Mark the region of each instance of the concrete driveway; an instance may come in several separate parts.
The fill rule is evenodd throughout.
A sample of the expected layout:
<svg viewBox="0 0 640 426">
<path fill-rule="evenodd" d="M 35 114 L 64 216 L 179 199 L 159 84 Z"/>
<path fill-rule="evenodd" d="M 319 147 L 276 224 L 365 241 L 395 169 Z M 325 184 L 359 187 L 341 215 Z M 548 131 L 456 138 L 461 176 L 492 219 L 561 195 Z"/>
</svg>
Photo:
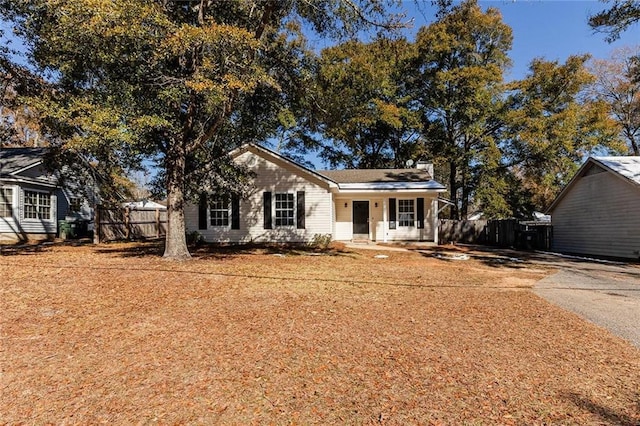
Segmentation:
<svg viewBox="0 0 640 426">
<path fill-rule="evenodd" d="M 558 268 L 558 272 L 538 282 L 534 289 L 536 294 L 565 309 L 569 310 L 625 339 L 640 349 L 640 266 L 635 264 L 624 264 L 604 263 L 546 255 L 533 256 L 529 261 Z"/>
<path fill-rule="evenodd" d="M 472 249 L 468 252 L 471 257 L 483 260 L 501 259 L 507 263 L 514 260 L 532 265 L 539 265 L 557 269 L 556 273 L 538 282 L 533 289 L 534 293 L 554 304 L 579 315 L 589 321 L 610 331 L 614 334 L 625 339 L 640 349 L 640 265 L 615 262 L 603 262 L 592 259 L 582 259 L 537 252 L 527 252 L 476 246 L 466 246 Z M 409 244 L 400 247 L 372 244 L 348 244 L 347 247 L 382 250 L 420 250 L 426 247 L 435 247 L 420 243 L 415 245 Z M 424 252 L 428 254 L 433 254 L 429 251 Z"/>
</svg>

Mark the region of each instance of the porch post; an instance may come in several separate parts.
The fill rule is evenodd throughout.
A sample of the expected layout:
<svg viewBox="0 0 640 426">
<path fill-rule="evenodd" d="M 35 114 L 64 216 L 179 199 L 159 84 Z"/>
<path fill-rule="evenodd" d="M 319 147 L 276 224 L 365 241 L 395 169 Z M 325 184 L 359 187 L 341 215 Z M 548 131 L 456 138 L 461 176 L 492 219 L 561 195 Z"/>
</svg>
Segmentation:
<svg viewBox="0 0 640 426">
<path fill-rule="evenodd" d="M 383 242 L 386 243 L 387 241 L 387 234 L 388 224 L 387 226 L 388 221 L 387 204 L 387 198 L 383 198 L 382 200 L 383 206 L 383 224 L 382 228 L 383 236 Z"/>
<path fill-rule="evenodd" d="M 433 239 L 435 244 L 438 244 L 439 237 L 438 220 L 438 201 L 436 196 L 432 201 L 433 226 L 433 233 L 434 237 Z"/>
</svg>

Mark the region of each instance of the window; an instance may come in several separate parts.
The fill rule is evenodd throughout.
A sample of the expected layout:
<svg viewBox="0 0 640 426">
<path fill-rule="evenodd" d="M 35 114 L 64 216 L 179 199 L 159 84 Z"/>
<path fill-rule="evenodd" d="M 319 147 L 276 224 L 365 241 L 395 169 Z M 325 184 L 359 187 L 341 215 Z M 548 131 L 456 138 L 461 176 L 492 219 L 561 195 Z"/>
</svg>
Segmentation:
<svg viewBox="0 0 640 426">
<path fill-rule="evenodd" d="M 229 225 L 229 211 L 228 202 L 224 200 L 215 200 L 210 203 L 210 225 L 217 227 L 225 227 Z"/>
<path fill-rule="evenodd" d="M 294 194 L 290 193 L 275 193 L 275 226 L 294 226 Z"/>
<path fill-rule="evenodd" d="M 38 219 L 51 220 L 51 196 L 47 193 L 32 191 L 24 191 L 24 215 L 25 219 Z"/>
<path fill-rule="evenodd" d="M 70 197 L 69 202 L 69 212 L 72 213 L 77 213 L 81 212 L 81 198 L 75 197 Z"/>
<path fill-rule="evenodd" d="M 0 217 L 12 217 L 13 215 L 12 200 L 13 196 L 13 192 L 12 188 L 0 188 Z"/>
<path fill-rule="evenodd" d="M 399 199 L 398 202 L 398 212 L 399 226 L 403 227 L 407 227 L 414 226 L 415 213 L 414 206 L 414 199 Z"/>
</svg>

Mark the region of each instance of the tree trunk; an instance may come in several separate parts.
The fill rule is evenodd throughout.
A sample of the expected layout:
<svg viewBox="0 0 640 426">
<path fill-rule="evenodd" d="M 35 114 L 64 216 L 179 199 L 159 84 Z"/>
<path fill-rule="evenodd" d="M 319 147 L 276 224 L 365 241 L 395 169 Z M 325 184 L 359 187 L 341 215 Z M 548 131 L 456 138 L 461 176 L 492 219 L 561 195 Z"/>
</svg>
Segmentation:
<svg viewBox="0 0 640 426">
<path fill-rule="evenodd" d="M 628 139 L 630 139 L 632 151 L 633 151 L 633 155 L 636 156 L 640 155 L 640 150 L 634 136 L 633 135 Z"/>
<path fill-rule="evenodd" d="M 185 154 L 185 150 L 181 143 L 176 143 L 177 147 L 172 147 L 169 152 L 166 159 L 167 181 L 167 230 L 166 234 L 164 258 L 172 260 L 186 260 L 191 258 L 186 242 L 186 232 L 184 212 L 184 204 Z"/>
<path fill-rule="evenodd" d="M 455 220 L 459 219 L 458 214 L 458 205 L 457 194 L 456 179 L 457 169 L 455 161 L 451 161 L 450 164 L 449 188 L 450 194 L 450 199 L 455 204 L 451 206 L 451 219 L 455 219 Z"/>
<path fill-rule="evenodd" d="M 468 163 L 465 155 L 465 162 L 462 166 L 462 170 L 461 177 L 462 177 L 461 184 L 461 200 L 460 204 L 461 206 L 458 219 L 463 220 L 467 220 L 468 214 L 468 209 L 470 194 L 469 182 L 470 180 L 470 175 Z"/>
</svg>

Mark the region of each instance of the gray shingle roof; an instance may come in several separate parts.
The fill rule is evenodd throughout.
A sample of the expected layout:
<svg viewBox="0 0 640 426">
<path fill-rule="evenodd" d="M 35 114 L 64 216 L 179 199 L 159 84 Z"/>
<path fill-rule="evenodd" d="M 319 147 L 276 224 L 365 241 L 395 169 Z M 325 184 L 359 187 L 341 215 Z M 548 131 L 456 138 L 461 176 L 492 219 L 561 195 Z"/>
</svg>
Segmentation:
<svg viewBox="0 0 640 426">
<path fill-rule="evenodd" d="M 316 172 L 337 183 L 366 183 L 389 182 L 421 182 L 433 180 L 426 170 L 418 169 L 350 169 L 348 170 L 320 170 Z"/>
<path fill-rule="evenodd" d="M 41 161 L 46 150 L 46 148 L 30 148 L 23 147 L 19 148 L 0 148 L 0 176 L 7 176 L 15 172 L 31 165 L 33 165 Z"/>
<path fill-rule="evenodd" d="M 360 190 L 435 190 L 440 192 L 446 189 L 443 185 L 434 180 L 427 170 L 421 169 L 351 169 L 347 170 L 327 170 L 317 171 L 317 173 L 336 183 L 341 190 L 349 190 L 353 191 Z"/>
</svg>

